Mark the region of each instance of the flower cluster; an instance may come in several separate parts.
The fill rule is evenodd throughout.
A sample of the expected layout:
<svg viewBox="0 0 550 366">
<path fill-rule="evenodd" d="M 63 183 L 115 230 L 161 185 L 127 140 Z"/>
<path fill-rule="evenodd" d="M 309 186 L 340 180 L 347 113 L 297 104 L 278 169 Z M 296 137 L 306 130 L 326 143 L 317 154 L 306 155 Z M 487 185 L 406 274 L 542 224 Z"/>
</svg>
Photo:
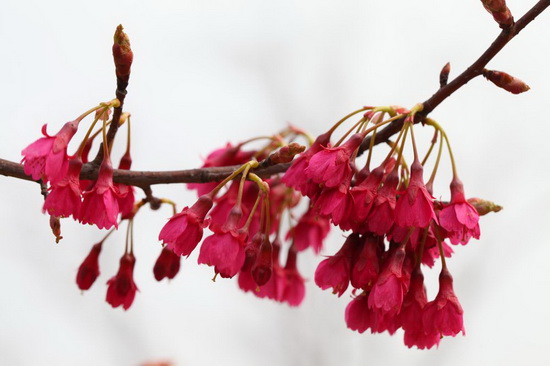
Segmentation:
<svg viewBox="0 0 550 366">
<path fill-rule="evenodd" d="M 303 147 L 295 143 L 285 143 L 284 137 L 294 138 L 304 133 L 292 127 L 278 135 L 268 138 L 268 144 L 259 149 L 245 150 L 244 146 L 259 139 L 252 139 L 234 146 L 230 144 L 211 153 L 204 162 L 204 167 L 229 166 L 234 165 L 241 166 L 222 182 L 199 184 L 189 184 L 188 188 L 197 190 L 199 197 L 196 203 L 170 218 L 159 234 L 159 238 L 176 256 L 189 256 L 202 241 L 205 228 L 211 232 L 200 245 L 198 263 L 213 267 L 216 275 L 227 279 L 238 275 L 238 286 L 244 291 L 249 291 L 259 298 L 266 298 L 296 306 L 302 302 L 305 294 L 304 280 L 297 268 L 297 254 L 311 246 L 318 252 L 329 229 L 329 222 L 308 210 L 285 237 L 294 243 L 286 248 L 286 261 L 281 263 L 283 246 L 280 234 L 282 217 L 287 212 L 293 212 L 299 201 L 299 195 L 277 178 L 263 180 L 251 172 L 261 161 L 265 164 L 276 164 L 291 161 L 294 155 L 303 151 Z"/>
<path fill-rule="evenodd" d="M 393 335 L 400 327 L 404 330 L 405 344 L 410 347 L 428 348 L 438 344 L 442 336 L 453 336 L 464 331 L 462 309 L 454 292 L 452 279 L 444 259 L 454 252 L 447 243 L 466 245 L 471 238 L 480 238 L 479 213 L 466 199 L 463 186 L 457 175 L 448 139 L 442 128 L 434 121 L 428 119 L 425 123 L 433 127 L 441 145 L 429 182 L 424 181 L 424 171 L 432 146 L 424 159 L 420 160 L 414 138 L 414 116 L 422 107 L 418 106 L 411 111 L 399 107 L 365 108 L 354 113 L 364 113 L 361 119 L 335 145 L 330 142 L 335 130 L 345 119 L 341 121 L 325 134 L 320 135 L 310 148 L 296 159 L 283 178 L 285 183 L 311 199 L 309 215 L 314 215 L 350 233 L 340 250 L 320 263 L 315 273 L 315 283 L 322 289 L 328 289 L 341 297 L 351 285 L 354 297 L 346 309 L 345 319 L 348 327 L 361 333 L 368 329 L 375 333 L 386 331 Z M 401 131 L 386 157 L 379 165 L 371 169 L 372 152 L 377 128 L 398 118 L 405 120 Z M 432 196 L 432 186 L 439 164 L 443 143 L 447 144 L 453 165 L 450 202 L 437 200 Z M 422 265 L 432 267 L 439 256 L 442 262 L 439 294 L 429 302 L 423 282 Z M 361 168 L 357 158 L 362 151 L 361 145 L 371 131 L 369 153 L 365 165 Z M 410 168 L 405 161 L 405 142 L 409 132 L 414 153 Z M 321 225 L 308 223 L 309 231 L 321 232 Z M 389 114 L 390 118 L 383 122 L 384 114 Z M 438 141 L 434 138 L 432 145 Z"/>
</svg>

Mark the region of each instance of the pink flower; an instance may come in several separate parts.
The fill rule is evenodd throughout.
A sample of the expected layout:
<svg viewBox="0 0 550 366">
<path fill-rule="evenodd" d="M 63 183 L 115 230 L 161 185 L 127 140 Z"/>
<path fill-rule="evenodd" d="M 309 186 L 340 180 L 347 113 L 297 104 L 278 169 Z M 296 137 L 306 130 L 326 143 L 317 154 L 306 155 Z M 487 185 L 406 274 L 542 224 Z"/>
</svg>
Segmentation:
<svg viewBox="0 0 550 366">
<path fill-rule="evenodd" d="M 353 215 L 350 215 L 350 226 L 354 232 L 362 232 L 364 228 L 367 217 L 371 210 L 380 184 L 383 178 L 384 168 L 383 166 L 379 166 L 370 173 L 361 183 L 350 190 L 350 193 L 353 198 L 354 207 L 349 211 L 353 211 Z"/>
<path fill-rule="evenodd" d="M 315 272 L 315 283 L 323 290 L 330 288 L 332 288 L 334 294 L 338 294 L 339 297 L 345 292 L 349 284 L 350 278 L 351 257 L 359 239 L 357 234 L 353 234 L 348 237 L 340 250 L 333 256 L 329 257 L 321 262 L 318 266 Z"/>
<path fill-rule="evenodd" d="M 80 212 L 82 196 L 79 177 L 82 166 L 82 162 L 80 158 L 76 157 L 69 161 L 68 173 L 58 182 L 51 185 L 51 190 L 45 200 L 43 210 L 48 212 L 50 215 L 54 215 L 60 217 L 68 217 L 72 215 L 76 218 Z"/>
<path fill-rule="evenodd" d="M 370 289 L 377 279 L 379 271 L 379 252 L 380 248 L 379 243 L 379 238 L 374 236 L 371 234 L 366 234 L 361 240 L 357 256 L 354 258 L 353 265 L 351 272 L 351 283 L 354 288 L 361 289 Z"/>
<path fill-rule="evenodd" d="M 205 264 L 215 267 L 215 271 L 225 278 L 230 278 L 237 274 L 241 269 L 244 263 L 245 257 L 244 246 L 245 248 L 246 233 L 242 232 L 237 229 L 237 225 L 241 218 L 242 212 L 236 207 L 230 213 L 226 224 L 220 227 L 217 225 L 209 225 L 214 234 L 206 238 L 201 246 L 198 261 L 199 264 Z"/>
<path fill-rule="evenodd" d="M 368 303 L 368 296 L 365 292 L 352 300 L 347 306 L 345 310 L 345 318 L 346 324 L 349 329 L 359 331 L 357 332 L 362 333 L 372 326 L 372 312 L 369 308 Z"/>
<path fill-rule="evenodd" d="M 66 174 L 68 167 L 67 147 L 71 139 L 77 131 L 78 125 L 78 121 L 72 121 L 66 123 L 56 135 L 52 136 L 48 135 L 46 131 L 46 124 L 42 128 L 42 132 L 45 137 L 39 139 L 30 145 L 22 151 L 23 158 L 22 162 L 26 174 L 31 176 L 35 180 L 41 179 L 55 183 L 61 180 Z"/>
<path fill-rule="evenodd" d="M 395 210 L 395 221 L 397 225 L 407 228 L 411 227 L 426 228 L 432 219 L 436 220 L 433 204 L 432 197 L 425 187 L 423 180 L 423 168 L 419 161 L 415 160 L 411 167 L 411 177 L 406 191 L 402 194 L 397 202 Z"/>
<path fill-rule="evenodd" d="M 305 173 L 313 182 L 321 184 L 328 188 L 337 187 L 343 187 L 343 190 L 347 190 L 351 181 L 352 171 L 350 163 L 350 159 L 354 151 L 358 148 L 364 137 L 363 134 L 355 134 L 345 143 L 339 147 L 329 148 L 323 148 L 323 150 L 318 152 L 311 157 Z"/>
<path fill-rule="evenodd" d="M 178 273 L 180 268 L 181 256 L 177 255 L 171 250 L 164 246 L 154 266 L 153 270 L 154 276 L 157 281 L 160 281 L 164 278 L 173 279 Z"/>
<path fill-rule="evenodd" d="M 213 204 L 212 198 L 208 195 L 202 195 L 191 208 L 186 207 L 179 213 L 173 216 L 163 227 L 159 234 L 159 239 L 178 256 L 186 255 L 190 255 L 202 238 L 203 234 L 203 227 L 206 226 L 205 221 L 205 216 L 211 208 Z"/>
<path fill-rule="evenodd" d="M 406 296 L 400 313 L 401 325 L 404 330 L 404 343 L 410 348 L 415 345 L 420 349 L 429 348 L 439 344 L 440 336 L 438 332 L 426 334 L 424 329 L 423 320 L 424 307 L 427 303 L 426 291 L 424 285 L 424 277 L 419 267 L 413 271 L 411 278 L 411 282 L 409 291 Z"/>
<path fill-rule="evenodd" d="M 116 276 L 112 277 L 107 283 L 108 287 L 106 298 L 106 301 L 114 308 L 122 305 L 125 311 L 133 304 L 136 292 L 138 289 L 133 279 L 133 271 L 135 264 L 135 259 L 134 255 L 130 253 L 122 256 L 120 260 L 120 266 Z"/>
<path fill-rule="evenodd" d="M 88 290 L 92 285 L 100 274 L 99 267 L 98 258 L 102 248 L 102 241 L 93 246 L 90 252 L 79 267 L 77 275 L 76 280 L 78 287 L 82 290 Z"/>
<path fill-rule="evenodd" d="M 383 185 L 379 190 L 367 219 L 367 224 L 369 231 L 379 235 L 384 235 L 389 232 L 394 223 L 396 200 L 396 191 L 399 179 L 397 171 L 393 170 L 385 180 Z"/>
<path fill-rule="evenodd" d="M 317 136 L 317 138 L 308 150 L 301 154 L 296 158 L 294 160 L 290 168 L 286 172 L 283 177 L 282 180 L 286 185 L 295 189 L 310 197 L 318 189 L 318 185 L 313 182 L 307 177 L 305 173 L 308 167 L 311 157 L 323 149 L 324 146 L 328 146 L 330 142 L 330 138 L 331 134 L 327 133 Z"/>
<path fill-rule="evenodd" d="M 405 295 L 408 289 L 410 278 L 410 274 L 404 265 L 405 257 L 405 249 L 402 245 L 390 253 L 387 259 L 383 269 L 371 291 L 369 298 L 369 307 L 374 310 L 384 313 L 396 314 L 399 313 Z"/>
<path fill-rule="evenodd" d="M 340 205 L 346 207 L 347 203 L 347 194 L 348 190 L 344 187 L 339 187 L 337 188 L 325 188 L 321 190 L 316 198 L 311 200 L 314 201 L 314 207 L 317 212 L 322 215 L 327 217 L 331 217 L 333 212 L 339 209 Z"/>
<path fill-rule="evenodd" d="M 330 230 L 330 223 L 328 219 L 317 215 L 313 209 L 309 208 L 299 220 L 295 227 L 294 227 L 287 233 L 286 238 L 287 240 L 291 238 L 293 239 L 293 243 L 297 251 L 303 251 L 312 246 L 313 251 L 317 254 L 320 252 L 323 246 L 323 242 Z"/>
<path fill-rule="evenodd" d="M 112 179 L 113 175 L 113 168 L 108 156 L 103 161 L 99 170 L 99 175 L 95 184 L 91 190 L 84 193 L 84 197 L 78 218 L 81 223 L 86 224 L 94 224 L 100 229 L 104 228 L 108 229 L 114 225 L 118 229 L 117 217 L 119 212 L 118 197 L 119 199 L 119 192 L 114 186 Z"/>
<path fill-rule="evenodd" d="M 291 306 L 299 306 L 305 297 L 305 283 L 304 279 L 300 274 L 296 265 L 297 253 L 292 246 L 288 252 L 287 260 L 284 269 L 285 281 L 283 282 L 284 286 L 281 295 L 281 302 L 287 302 Z"/>
<path fill-rule="evenodd" d="M 451 275 L 445 267 L 439 277 L 439 291 L 435 299 L 427 304 L 424 309 L 423 322 L 425 333 L 432 333 L 436 332 L 444 336 L 454 336 L 461 332 L 465 334 L 463 323 L 463 310 L 453 289 L 453 280 Z"/>
<path fill-rule="evenodd" d="M 479 239 L 480 235 L 479 220 L 479 215 L 477 211 L 471 204 L 466 201 L 462 182 L 458 178 L 454 178 L 451 184 L 451 200 L 450 204 L 444 207 L 439 213 L 440 225 L 446 230 L 450 241 L 454 244 L 467 244 L 471 237 Z"/>
</svg>

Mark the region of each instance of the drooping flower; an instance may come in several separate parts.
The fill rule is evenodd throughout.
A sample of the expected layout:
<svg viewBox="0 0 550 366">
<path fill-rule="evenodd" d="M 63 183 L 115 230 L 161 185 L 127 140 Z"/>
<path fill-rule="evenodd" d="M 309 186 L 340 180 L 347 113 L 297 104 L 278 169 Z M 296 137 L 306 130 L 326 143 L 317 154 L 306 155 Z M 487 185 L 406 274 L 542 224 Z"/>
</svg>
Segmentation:
<svg viewBox="0 0 550 366">
<path fill-rule="evenodd" d="M 379 239 L 371 234 L 367 234 L 361 238 L 360 247 L 356 256 L 354 257 L 350 280 L 353 287 L 359 289 L 370 289 L 377 279 L 379 272 Z"/>
<path fill-rule="evenodd" d="M 350 163 L 350 159 L 354 151 L 358 148 L 364 137 L 363 134 L 354 134 L 351 138 L 342 145 L 337 147 L 327 147 L 316 153 L 310 158 L 308 166 L 305 172 L 308 178 L 310 178 L 313 182 L 321 184 L 328 188 L 344 187 L 345 191 L 349 186 L 353 172 Z"/>
<path fill-rule="evenodd" d="M 426 228 L 432 219 L 436 220 L 435 212 L 433 206 L 433 198 L 427 190 L 423 180 L 423 167 L 419 161 L 415 160 L 411 166 L 411 175 L 408 187 L 404 193 L 399 198 L 396 204 L 395 213 L 395 221 L 397 225 L 407 228 L 411 227 Z"/>
<path fill-rule="evenodd" d="M 165 225 L 159 233 L 159 240 L 166 244 L 168 248 L 172 250 L 175 254 L 180 256 L 184 255 L 188 257 L 202 239 L 203 233 L 203 228 L 209 223 L 205 222 L 205 216 L 211 208 L 213 204 L 212 198 L 208 195 L 202 195 L 191 208 L 186 207 L 179 213 L 173 216 Z"/>
<path fill-rule="evenodd" d="M 39 139 L 31 144 L 21 152 L 23 156 L 22 162 L 26 174 L 31 176 L 35 180 L 41 179 L 52 183 L 56 183 L 64 177 L 68 168 L 67 146 L 77 130 L 79 121 L 72 121 L 66 123 L 56 135 L 50 136 L 46 130 L 46 124 L 42 128 L 42 132 L 45 137 Z"/>
<path fill-rule="evenodd" d="M 136 260 L 133 254 L 127 253 L 122 256 L 120 260 L 120 266 L 116 275 L 107 282 L 108 288 L 106 296 L 106 300 L 113 308 L 121 306 L 126 310 L 131 306 L 134 300 L 136 292 L 138 289 L 133 278 L 133 272 Z"/>
<path fill-rule="evenodd" d="M 330 223 L 328 219 L 317 214 L 315 212 L 312 208 L 309 208 L 299 220 L 295 227 L 292 228 L 288 233 L 286 237 L 287 240 L 292 238 L 296 250 L 301 251 L 306 250 L 310 246 L 317 255 L 320 252 L 323 246 L 323 242 L 330 230 Z"/>
<path fill-rule="evenodd" d="M 404 343 L 410 348 L 415 345 L 420 349 L 429 349 L 433 346 L 439 344 L 440 336 L 438 332 L 426 333 L 424 328 L 423 319 L 424 308 L 427 303 L 427 299 L 423 275 L 419 267 L 412 272 L 411 279 L 410 288 L 404 300 L 400 314 L 401 324 L 404 331 Z"/>
<path fill-rule="evenodd" d="M 170 249 L 164 247 L 161 252 L 153 268 L 154 277 L 157 281 L 161 281 L 164 278 L 173 279 L 178 273 L 180 268 L 181 256 L 177 255 Z"/>
<path fill-rule="evenodd" d="M 198 261 L 199 264 L 205 264 L 215 267 L 215 271 L 225 278 L 230 278 L 237 274 L 243 266 L 245 258 L 244 248 L 245 248 L 246 233 L 240 231 L 237 227 L 239 221 L 241 220 L 242 212 L 237 206 L 229 214 L 227 222 L 222 226 L 215 224 L 211 224 L 210 227 L 214 234 L 206 238 L 201 246 Z"/>
<path fill-rule="evenodd" d="M 363 293 L 353 299 L 347 306 L 345 310 L 345 318 L 346 324 L 349 329 L 359 331 L 357 332 L 362 333 L 372 326 L 372 312 L 368 305 L 368 293 Z"/>
<path fill-rule="evenodd" d="M 61 217 L 68 217 L 72 215 L 77 218 L 80 212 L 82 196 L 79 177 L 82 166 L 82 162 L 79 157 L 75 157 L 69 161 L 68 173 L 58 182 L 51 185 L 51 190 L 45 200 L 43 210 L 48 212 L 49 214 Z"/>
<path fill-rule="evenodd" d="M 288 252 L 287 259 L 284 269 L 285 280 L 284 283 L 284 287 L 281 294 L 281 301 L 286 302 L 291 306 L 299 306 L 305 297 L 305 283 L 304 279 L 300 274 L 297 268 L 296 262 L 297 258 L 297 251 L 291 246 Z"/>
<path fill-rule="evenodd" d="M 101 251 L 103 242 L 99 242 L 93 246 L 91 250 L 87 256 L 79 267 L 77 274 L 76 280 L 78 287 L 82 290 L 88 290 L 92 285 L 100 274 L 99 267 L 98 258 Z"/>
<path fill-rule="evenodd" d="M 439 291 L 435 299 L 427 304 L 424 309 L 423 322 L 425 333 L 432 333 L 436 332 L 443 336 L 455 336 L 460 332 L 465 333 L 463 322 L 463 310 L 453 289 L 453 280 L 451 275 L 445 267 L 439 277 Z"/>
<path fill-rule="evenodd" d="M 369 307 L 374 310 L 383 313 L 396 314 L 400 312 L 404 297 L 408 290 L 410 278 L 410 273 L 404 264 L 406 254 L 404 245 L 401 245 L 392 251 L 387 259 L 380 274 L 369 295 Z"/>
<path fill-rule="evenodd" d="M 372 232 L 378 235 L 384 235 L 390 232 L 395 220 L 396 192 L 397 186 L 399 182 L 397 171 L 393 170 L 392 171 L 385 180 L 383 185 L 379 190 L 369 214 L 366 223 L 368 227 L 368 231 Z"/>
<path fill-rule="evenodd" d="M 345 292 L 349 284 L 350 278 L 351 258 L 354 250 L 358 242 L 359 238 L 359 234 L 353 234 L 348 237 L 340 250 L 333 256 L 328 257 L 319 264 L 315 272 L 315 284 L 324 290 L 332 287 L 334 294 L 338 294 L 339 297 Z"/>
<path fill-rule="evenodd" d="M 383 166 L 379 166 L 372 171 L 360 184 L 350 189 L 350 194 L 353 198 L 354 207 L 350 211 L 354 212 L 349 218 L 351 229 L 355 232 L 363 232 L 365 228 L 365 222 L 372 207 L 380 184 L 383 178 L 384 168 Z"/>
<path fill-rule="evenodd" d="M 308 168 L 311 157 L 322 150 L 323 148 L 329 146 L 331 134 L 327 132 L 317 137 L 316 139 L 309 149 L 295 158 L 290 168 L 286 172 L 283 177 L 282 180 L 286 185 L 293 188 L 307 196 L 311 197 L 317 193 L 315 192 L 319 189 L 317 184 L 311 181 L 311 179 L 307 177 L 306 172 Z"/>
<path fill-rule="evenodd" d="M 439 212 L 440 225 L 446 230 L 449 240 L 454 244 L 467 244 L 470 238 L 479 239 L 480 234 L 479 221 L 479 214 L 471 204 L 466 201 L 462 182 L 458 178 L 454 178 L 451 184 L 451 202 Z"/>
<path fill-rule="evenodd" d="M 86 224 L 94 224 L 100 229 L 104 228 L 108 229 L 114 226 L 118 228 L 117 218 L 119 211 L 119 207 L 118 203 L 119 193 L 113 183 L 113 168 L 109 157 L 107 155 L 100 166 L 98 178 L 91 190 L 84 192 L 83 196 L 83 200 L 78 218 L 81 223 Z"/>
</svg>

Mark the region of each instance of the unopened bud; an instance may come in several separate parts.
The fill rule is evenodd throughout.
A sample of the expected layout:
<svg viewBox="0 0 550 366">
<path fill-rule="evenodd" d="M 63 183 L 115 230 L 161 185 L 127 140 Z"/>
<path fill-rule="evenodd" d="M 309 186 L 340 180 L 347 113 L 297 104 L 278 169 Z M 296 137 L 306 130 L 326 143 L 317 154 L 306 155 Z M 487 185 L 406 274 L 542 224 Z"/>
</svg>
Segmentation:
<svg viewBox="0 0 550 366">
<path fill-rule="evenodd" d="M 520 80 L 502 71 L 490 70 L 483 70 L 483 76 L 497 86 L 506 90 L 514 94 L 519 94 L 523 92 L 527 91 L 531 88 L 527 84 Z"/>
<path fill-rule="evenodd" d="M 514 20 L 512 15 L 509 9 L 506 4 L 506 0 L 481 0 L 484 7 L 489 13 L 491 13 L 495 21 L 499 24 L 501 28 L 505 28 L 513 24 Z"/>
<path fill-rule="evenodd" d="M 439 79 L 440 83 L 440 87 L 445 87 L 443 86 L 447 85 L 449 75 L 451 67 L 449 62 L 445 64 L 440 73 Z"/>
<path fill-rule="evenodd" d="M 475 208 L 480 216 L 486 215 L 487 214 L 491 212 L 498 212 L 502 210 L 503 208 L 502 206 L 498 205 L 493 202 L 479 198 L 469 198 L 467 201 Z"/>
<path fill-rule="evenodd" d="M 114 43 L 112 49 L 116 72 L 116 76 L 127 81 L 129 78 L 131 66 L 133 59 L 133 53 L 130 46 L 130 42 L 128 36 L 124 33 L 122 25 L 119 25 L 116 30 L 114 36 Z"/>
<path fill-rule="evenodd" d="M 294 142 L 291 143 L 280 148 L 278 151 L 271 155 L 270 159 L 272 164 L 288 163 L 293 160 L 294 156 L 305 151 L 305 146 L 299 144 Z"/>
<path fill-rule="evenodd" d="M 56 243 L 60 243 L 58 242 L 63 238 L 61 235 L 61 228 L 60 221 L 59 217 L 52 215 L 50 215 L 50 219 L 49 221 L 52 232 L 56 238 Z"/>
</svg>

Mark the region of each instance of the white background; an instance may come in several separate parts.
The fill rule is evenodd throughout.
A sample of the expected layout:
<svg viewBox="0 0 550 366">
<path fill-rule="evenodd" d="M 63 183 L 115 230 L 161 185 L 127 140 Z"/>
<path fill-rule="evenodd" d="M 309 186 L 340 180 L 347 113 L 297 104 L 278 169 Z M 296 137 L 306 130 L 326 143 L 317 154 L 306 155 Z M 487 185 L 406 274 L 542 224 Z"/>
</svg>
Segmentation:
<svg viewBox="0 0 550 366">
<path fill-rule="evenodd" d="M 148 360 L 170 360 L 176 365 L 366 365 L 433 364 L 550 365 L 550 295 L 549 190 L 550 134 L 547 109 L 550 96 L 550 14 L 543 14 L 489 64 L 490 69 L 504 70 L 526 81 L 533 89 L 516 97 L 477 77 L 440 106 L 431 115 L 445 127 L 451 139 L 467 194 L 490 199 L 506 207 L 502 212 L 481 218 L 482 238 L 458 249 L 448 264 L 455 279 L 455 289 L 464 308 L 467 335 L 443 340 L 438 350 L 422 351 L 405 348 L 400 331 L 395 336 L 360 334 L 347 330 L 342 316 L 350 294 L 338 298 L 315 287 L 311 277 L 319 259 L 308 253 L 298 263 L 308 281 L 306 301 L 297 309 L 255 298 L 238 290 L 234 280 L 211 281 L 212 269 L 196 264 L 196 252 L 183 264 L 180 274 L 170 283 L 156 283 L 151 270 L 160 248 L 156 235 L 170 214 L 168 207 L 154 213 L 147 209 L 136 218 L 136 281 L 140 290 L 130 310 L 112 309 L 104 300 L 107 280 L 116 272 L 124 241 L 122 231 L 106 242 L 101 258 L 101 275 L 91 290 L 82 295 L 75 285 L 76 268 L 102 234 L 96 229 L 63 220 L 63 241 L 56 245 L 49 231 L 47 216 L 41 214 L 42 198 L 37 184 L 0 176 L 0 365 L 137 365 Z M 407 0 L 381 1 L 162 1 L 124 2 L 99 0 L 91 2 L 3 1 L 0 16 L 0 108 L 1 112 L 0 157 L 18 162 L 21 149 L 39 137 L 41 124 L 48 123 L 52 133 L 96 103 L 113 98 L 115 86 L 110 46 L 116 25 L 122 23 L 130 37 L 135 57 L 125 110 L 132 112 L 134 169 L 141 170 L 185 169 L 200 166 L 200 157 L 228 142 L 279 131 L 289 121 L 319 135 L 341 117 L 360 106 L 397 104 L 410 107 L 430 96 L 438 87 L 438 72 L 448 60 L 452 66 L 451 78 L 468 67 L 494 39 L 500 30 L 478 1 Z M 174 199 L 182 207 L 193 202 L 193 194 L 180 185 L 154 187 L 155 195 Z M 517 19 L 536 1 L 508 1 Z M 436 196 L 448 197 L 448 173 L 444 173 L 436 184 Z M 342 235 L 335 230 L 324 254 L 332 254 L 342 242 Z M 429 296 L 434 297 L 438 266 L 429 273 Z"/>
</svg>

